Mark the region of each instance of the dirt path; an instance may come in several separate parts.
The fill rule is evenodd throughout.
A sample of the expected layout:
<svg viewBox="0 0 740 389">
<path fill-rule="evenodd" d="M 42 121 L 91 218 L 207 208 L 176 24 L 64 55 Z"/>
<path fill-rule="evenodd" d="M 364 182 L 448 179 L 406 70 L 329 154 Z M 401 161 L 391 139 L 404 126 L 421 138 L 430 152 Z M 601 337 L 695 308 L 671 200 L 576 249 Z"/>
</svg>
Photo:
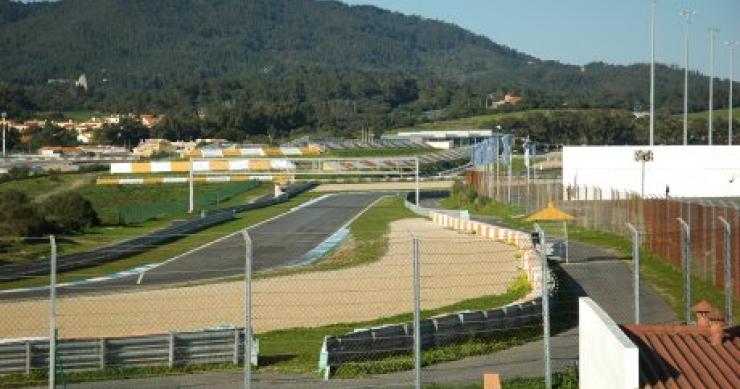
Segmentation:
<svg viewBox="0 0 740 389">
<path fill-rule="evenodd" d="M 95 178 L 96 174 L 94 173 L 88 173 L 74 179 L 68 182 L 62 183 L 58 185 L 53 189 L 47 192 L 35 196 L 34 201 L 39 202 L 43 201 L 48 198 L 55 195 L 80 188 L 93 182 Z"/>
<path fill-rule="evenodd" d="M 334 271 L 307 273 L 258 280 L 253 283 L 254 328 L 257 332 L 298 327 L 305 327 L 362 321 L 410 312 L 413 307 L 411 240 L 412 234 L 420 238 L 422 298 L 423 309 L 429 309 L 484 295 L 501 294 L 520 273 L 514 247 L 443 229 L 424 219 L 406 219 L 392 223 L 389 250 L 381 260 L 367 265 Z M 226 283 L 108 295 L 60 298 L 58 310 L 59 331 L 62 337 L 87 337 L 120 336 L 200 329 L 223 325 L 243 326 L 244 285 L 240 282 Z M 45 336 L 48 332 L 48 301 L 20 301 L 0 304 L 0 338 L 31 336 Z"/>
</svg>

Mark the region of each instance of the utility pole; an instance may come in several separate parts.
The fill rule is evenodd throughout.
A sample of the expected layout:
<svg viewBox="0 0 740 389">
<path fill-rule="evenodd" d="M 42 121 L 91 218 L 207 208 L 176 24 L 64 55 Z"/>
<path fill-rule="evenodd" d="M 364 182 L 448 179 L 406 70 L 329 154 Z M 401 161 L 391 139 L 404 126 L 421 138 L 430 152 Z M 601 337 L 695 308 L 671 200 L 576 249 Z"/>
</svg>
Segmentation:
<svg viewBox="0 0 740 389">
<path fill-rule="evenodd" d="M 689 68 L 689 27 L 691 23 L 691 19 L 695 13 L 693 10 L 683 10 L 680 14 L 684 19 L 684 63 L 685 67 L 684 82 L 684 104 L 683 127 L 683 144 L 684 146 L 688 145 L 688 90 Z"/>
<path fill-rule="evenodd" d="M 713 136 L 713 98 L 714 62 L 714 43 L 716 35 L 719 30 L 715 28 L 709 28 L 710 42 L 710 68 L 709 91 L 709 96 L 708 131 L 708 144 L 711 145 L 713 144 L 712 138 Z"/>
<path fill-rule="evenodd" d="M 733 88 L 734 68 L 734 64 L 735 48 L 740 42 L 736 41 L 730 41 L 724 43 L 730 48 L 730 69 L 729 88 L 728 121 L 728 145 L 732 146 L 733 140 Z"/>
<path fill-rule="evenodd" d="M 655 17 L 657 0 L 652 0 L 651 15 L 651 53 L 650 76 L 650 110 L 649 133 L 649 146 L 654 146 L 655 109 Z"/>
</svg>

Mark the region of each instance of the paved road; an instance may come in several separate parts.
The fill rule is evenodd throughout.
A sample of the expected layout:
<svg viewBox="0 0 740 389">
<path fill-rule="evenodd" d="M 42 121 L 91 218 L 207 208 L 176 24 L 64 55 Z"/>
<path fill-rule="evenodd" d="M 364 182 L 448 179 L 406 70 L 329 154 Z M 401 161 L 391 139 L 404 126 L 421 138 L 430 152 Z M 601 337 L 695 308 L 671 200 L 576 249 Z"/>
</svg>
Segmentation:
<svg viewBox="0 0 740 389">
<path fill-rule="evenodd" d="M 384 194 L 378 193 L 350 193 L 330 195 L 313 203 L 250 229 L 250 236 L 253 242 L 253 271 L 259 271 L 295 265 L 301 256 L 321 243 Z M 149 271 L 140 280 L 138 275 L 80 286 L 72 286 L 58 289 L 61 296 L 73 293 L 121 290 L 129 290 L 146 286 L 154 286 L 197 281 L 244 274 L 245 245 L 241 233 L 237 233 L 190 252 Z M 31 291 L 19 293 L 0 294 L 0 299 L 46 296 L 48 291 Z"/>
</svg>

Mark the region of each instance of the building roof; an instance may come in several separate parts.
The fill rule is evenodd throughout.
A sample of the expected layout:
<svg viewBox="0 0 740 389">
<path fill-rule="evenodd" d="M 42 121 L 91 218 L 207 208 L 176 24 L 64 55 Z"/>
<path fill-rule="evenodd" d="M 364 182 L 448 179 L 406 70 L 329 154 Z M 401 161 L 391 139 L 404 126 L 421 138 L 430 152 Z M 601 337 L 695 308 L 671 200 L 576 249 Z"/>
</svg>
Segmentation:
<svg viewBox="0 0 740 389">
<path fill-rule="evenodd" d="M 722 330 L 722 341 L 714 346 L 711 339 L 711 330 L 708 326 L 688 325 L 628 325 L 623 327 L 624 331 L 640 349 L 640 386 L 644 389 L 724 388 L 731 389 L 740 388 L 740 335 L 740 326 Z"/>
</svg>

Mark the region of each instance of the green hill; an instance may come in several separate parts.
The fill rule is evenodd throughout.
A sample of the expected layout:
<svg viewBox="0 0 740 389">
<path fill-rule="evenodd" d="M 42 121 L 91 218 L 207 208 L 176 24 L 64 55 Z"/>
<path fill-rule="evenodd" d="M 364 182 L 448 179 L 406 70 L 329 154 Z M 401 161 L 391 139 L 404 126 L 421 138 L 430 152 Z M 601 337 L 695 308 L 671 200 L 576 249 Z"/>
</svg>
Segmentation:
<svg viewBox="0 0 740 389">
<path fill-rule="evenodd" d="M 348 135 L 367 127 L 376 132 L 417 124 L 430 111 L 442 113 L 437 118 L 447 119 L 486 113 L 485 100 L 513 93 L 523 96 L 526 109 L 569 109 L 602 108 L 628 110 L 647 107 L 649 70 L 645 64 L 622 66 L 594 63 L 582 67 L 537 59 L 449 23 L 396 13 L 369 6 L 351 6 L 335 1 L 295 0 L 67 0 L 47 3 L 24 3 L 0 0 L 0 105 L 14 118 L 28 117 L 37 112 L 83 111 L 164 113 L 168 118 L 153 136 L 180 139 L 217 136 L 236 140 L 257 135 L 272 139 L 319 132 Z M 656 104 L 660 113 L 674 114 L 682 108 L 683 73 L 677 68 L 658 65 Z M 690 87 L 692 96 L 706 96 L 707 78 L 694 73 Z M 89 89 L 75 88 L 72 82 L 85 73 Z M 704 97 L 690 103 L 691 111 L 706 109 Z M 726 90 L 718 88 L 716 102 L 726 101 Z"/>
</svg>

